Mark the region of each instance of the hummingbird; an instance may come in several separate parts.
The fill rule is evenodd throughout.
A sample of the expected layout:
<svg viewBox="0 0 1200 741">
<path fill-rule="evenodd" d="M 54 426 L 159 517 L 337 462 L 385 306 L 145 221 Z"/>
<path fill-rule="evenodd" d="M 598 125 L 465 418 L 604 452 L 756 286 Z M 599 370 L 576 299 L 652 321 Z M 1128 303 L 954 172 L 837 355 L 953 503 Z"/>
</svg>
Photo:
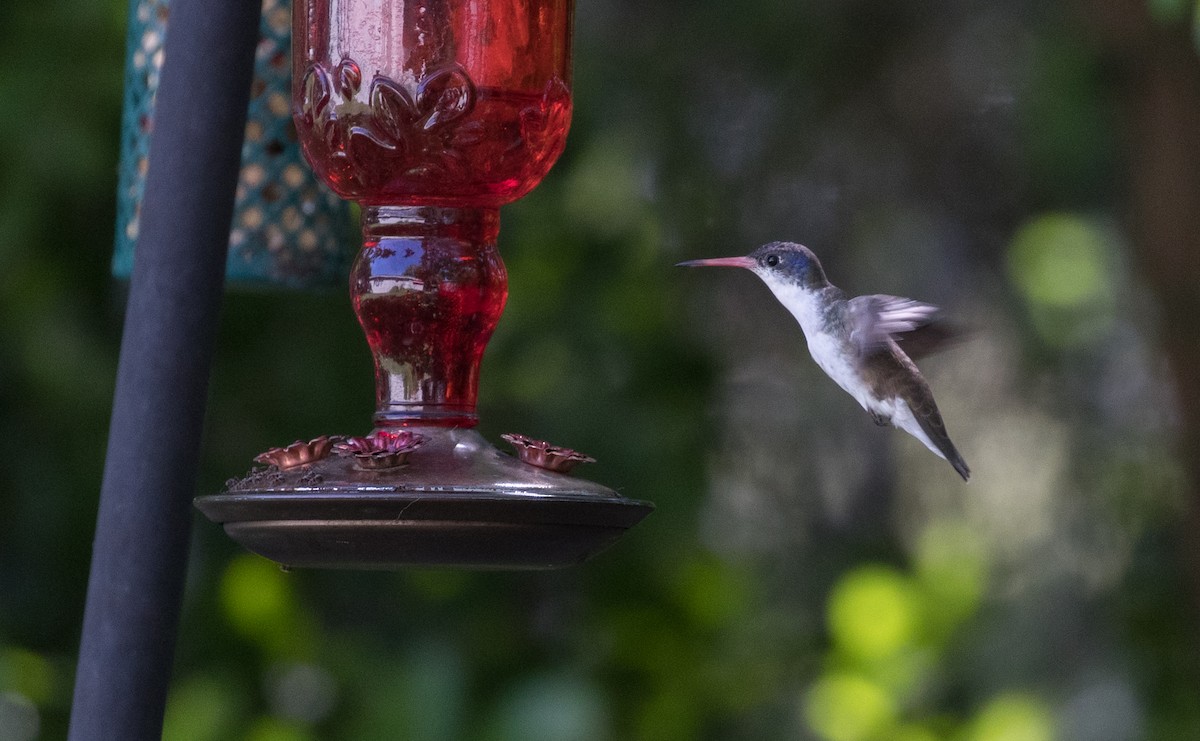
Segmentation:
<svg viewBox="0 0 1200 741">
<path fill-rule="evenodd" d="M 901 343 L 905 335 L 928 325 L 938 312 L 938 307 L 908 298 L 879 294 L 851 297 L 829 282 L 816 255 L 804 245 L 788 242 L 769 242 L 745 256 L 691 260 L 677 264 L 688 267 L 744 267 L 758 276 L 801 326 L 813 359 L 823 371 L 862 406 L 879 426 L 891 425 L 912 435 L 938 456 L 947 461 L 966 482 L 971 472 L 949 437 L 930 388 Z"/>
</svg>

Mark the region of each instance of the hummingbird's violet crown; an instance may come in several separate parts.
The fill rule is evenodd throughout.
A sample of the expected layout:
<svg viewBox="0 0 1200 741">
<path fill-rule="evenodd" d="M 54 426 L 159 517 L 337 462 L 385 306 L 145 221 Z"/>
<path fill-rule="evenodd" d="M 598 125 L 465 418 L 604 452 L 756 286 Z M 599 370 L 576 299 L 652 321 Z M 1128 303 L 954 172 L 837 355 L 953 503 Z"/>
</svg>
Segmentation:
<svg viewBox="0 0 1200 741">
<path fill-rule="evenodd" d="M 755 262 L 753 270 L 761 275 L 769 275 L 776 280 L 813 288 L 825 286 L 828 282 L 820 262 L 813 252 L 806 247 L 797 243 L 778 241 L 762 245 L 747 256 Z"/>
</svg>

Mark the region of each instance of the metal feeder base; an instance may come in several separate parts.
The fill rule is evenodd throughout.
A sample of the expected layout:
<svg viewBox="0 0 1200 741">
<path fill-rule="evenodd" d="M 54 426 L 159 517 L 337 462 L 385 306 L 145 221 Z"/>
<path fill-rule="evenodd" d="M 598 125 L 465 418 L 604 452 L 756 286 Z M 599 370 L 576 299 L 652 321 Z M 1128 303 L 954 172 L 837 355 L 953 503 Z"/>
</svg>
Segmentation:
<svg viewBox="0 0 1200 741">
<path fill-rule="evenodd" d="M 527 465 L 494 449 L 475 431 L 421 428 L 428 441 L 412 453 L 407 464 L 395 469 L 361 470 L 352 458 L 333 456 L 289 470 L 261 469 L 231 483 L 225 493 L 196 498 L 195 505 L 245 548 L 288 567 L 374 569 L 396 569 L 411 566 L 446 566 L 485 569 L 548 569 L 578 564 L 607 547 L 654 509 L 650 503 L 628 499 L 601 485 Z"/>
</svg>

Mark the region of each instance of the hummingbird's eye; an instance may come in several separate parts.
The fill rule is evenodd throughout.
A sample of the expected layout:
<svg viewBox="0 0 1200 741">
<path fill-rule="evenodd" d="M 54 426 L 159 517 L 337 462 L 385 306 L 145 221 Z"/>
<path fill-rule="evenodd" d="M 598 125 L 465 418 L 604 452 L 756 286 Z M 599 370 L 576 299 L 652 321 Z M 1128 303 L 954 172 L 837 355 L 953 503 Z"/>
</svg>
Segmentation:
<svg viewBox="0 0 1200 741">
<path fill-rule="evenodd" d="M 776 254 L 772 254 L 767 256 L 765 260 L 765 264 L 769 267 L 776 267 L 780 261 L 780 257 Z"/>
</svg>

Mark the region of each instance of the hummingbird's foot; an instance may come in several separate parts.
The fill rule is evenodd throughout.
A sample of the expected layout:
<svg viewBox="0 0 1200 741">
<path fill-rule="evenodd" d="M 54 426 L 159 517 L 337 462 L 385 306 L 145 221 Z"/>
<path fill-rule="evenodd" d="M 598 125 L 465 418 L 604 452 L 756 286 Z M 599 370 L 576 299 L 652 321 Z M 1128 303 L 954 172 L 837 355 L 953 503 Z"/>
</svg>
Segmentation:
<svg viewBox="0 0 1200 741">
<path fill-rule="evenodd" d="M 869 412 L 875 424 L 879 426 L 888 426 L 891 422 L 891 417 L 878 412 L 869 410 Z"/>
</svg>

